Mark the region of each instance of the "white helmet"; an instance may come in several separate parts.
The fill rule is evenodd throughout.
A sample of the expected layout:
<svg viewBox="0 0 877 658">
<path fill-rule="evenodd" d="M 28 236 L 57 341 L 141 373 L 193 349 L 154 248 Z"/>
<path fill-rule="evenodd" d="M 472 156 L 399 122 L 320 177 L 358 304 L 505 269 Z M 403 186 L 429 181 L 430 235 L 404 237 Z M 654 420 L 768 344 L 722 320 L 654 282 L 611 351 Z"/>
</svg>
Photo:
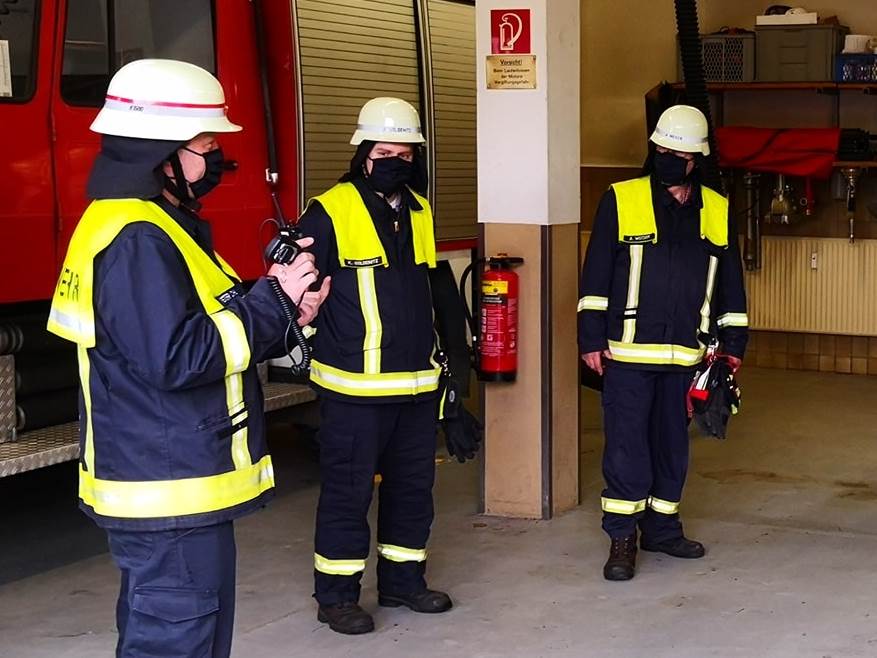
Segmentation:
<svg viewBox="0 0 877 658">
<path fill-rule="evenodd" d="M 422 144 L 426 141 L 422 133 L 419 115 L 416 109 L 408 102 L 399 98 L 387 97 L 378 97 L 367 102 L 362 108 L 359 115 L 357 128 L 351 139 L 350 144 L 359 146 L 363 141 L 397 143 L 413 143 Z"/>
<path fill-rule="evenodd" d="M 195 65 L 181 61 L 158 59 L 141 59 L 123 66 L 110 81 L 104 105 L 89 128 L 96 133 L 136 138 L 181 141 L 188 141 L 202 133 L 224 133 L 241 131 L 241 127 L 227 120 L 224 90 L 218 80 L 207 71 Z"/>
<path fill-rule="evenodd" d="M 663 112 L 650 139 L 653 143 L 671 150 L 709 155 L 710 151 L 708 137 L 708 123 L 703 113 L 697 108 L 686 105 L 675 105 Z"/>
</svg>

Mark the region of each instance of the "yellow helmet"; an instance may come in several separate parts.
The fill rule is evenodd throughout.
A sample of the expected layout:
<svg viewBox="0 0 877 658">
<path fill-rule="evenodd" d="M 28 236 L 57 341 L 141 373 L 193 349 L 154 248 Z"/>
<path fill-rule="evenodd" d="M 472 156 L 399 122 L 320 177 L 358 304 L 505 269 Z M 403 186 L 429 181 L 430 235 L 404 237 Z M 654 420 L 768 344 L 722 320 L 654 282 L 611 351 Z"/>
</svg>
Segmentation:
<svg viewBox="0 0 877 658">
<path fill-rule="evenodd" d="M 399 143 L 413 143 L 422 144 L 426 141 L 422 133 L 419 115 L 416 109 L 408 102 L 399 98 L 387 97 L 378 97 L 367 102 L 362 108 L 359 115 L 357 128 L 352 137 L 350 143 L 357 146 L 364 141 Z"/>
<path fill-rule="evenodd" d="M 709 155 L 710 151 L 708 137 L 709 130 L 706 118 L 700 110 L 694 107 L 686 105 L 675 105 L 663 112 L 650 139 L 655 144 L 671 150 Z"/>
<path fill-rule="evenodd" d="M 218 80 L 206 70 L 195 65 L 181 61 L 160 59 L 143 59 L 134 61 L 122 67 L 110 81 L 104 105 L 91 125 L 91 131 L 103 134 L 146 139 L 188 141 L 202 133 L 228 133 L 242 130 L 241 126 L 231 123 L 227 117 L 224 91 Z"/>
</svg>

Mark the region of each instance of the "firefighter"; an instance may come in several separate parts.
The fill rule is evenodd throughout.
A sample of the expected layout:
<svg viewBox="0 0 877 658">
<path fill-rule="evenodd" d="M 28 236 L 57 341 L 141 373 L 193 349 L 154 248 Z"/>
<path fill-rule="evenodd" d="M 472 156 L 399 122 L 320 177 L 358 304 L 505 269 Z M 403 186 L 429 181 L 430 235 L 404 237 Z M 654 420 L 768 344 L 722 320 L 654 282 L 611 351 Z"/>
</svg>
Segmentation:
<svg viewBox="0 0 877 658">
<path fill-rule="evenodd" d="M 382 97 L 364 104 L 351 142 L 357 149 L 341 182 L 310 202 L 299 224 L 303 234 L 314 238 L 317 269 L 333 278 L 333 290 L 315 325 L 311 381 L 320 396 L 320 449 L 321 487 L 315 534 L 315 597 L 319 605 L 318 619 L 335 631 L 351 635 L 369 632 L 374 628 L 373 618 L 358 605 L 361 579 L 369 551 L 370 534 L 367 518 L 376 474 L 380 474 L 377 542 L 379 605 L 404 606 L 421 613 L 441 613 L 453 607 L 449 595 L 428 589 L 425 580 L 426 546 L 433 515 L 432 489 L 434 480 L 440 370 L 437 360 L 428 270 L 437 264 L 432 215 L 425 193 L 426 171 L 421 146 L 424 142 L 418 112 L 404 100 Z M 461 452 L 472 457 L 478 443 L 471 443 Z"/>
<path fill-rule="evenodd" d="M 86 189 L 91 202 L 71 240 L 50 311 L 49 330 L 77 343 L 80 375 L 80 507 L 107 533 L 110 552 L 122 575 L 117 608 L 118 656 L 230 656 L 234 612 L 235 552 L 233 520 L 263 507 L 274 489 L 272 463 L 266 449 L 262 394 L 254 364 L 283 354 L 287 321 L 279 294 L 299 303 L 299 324 L 310 322 L 327 291 L 305 292 L 317 277 L 312 255 L 301 255 L 288 266 L 271 266 L 280 289 L 265 276 L 246 292 L 230 266 L 213 249 L 209 224 L 198 216 L 199 200 L 220 182 L 224 162 L 217 135 L 242 130 L 226 118 L 224 91 L 212 74 L 192 64 L 168 60 L 139 60 L 122 67 L 110 81 L 105 103 L 90 128 L 103 137 Z"/>
<path fill-rule="evenodd" d="M 683 558 L 700 558 L 706 553 L 703 544 L 686 538 L 678 514 L 688 465 L 687 396 L 694 370 L 702 360 L 711 337 L 716 337 L 735 368 L 740 367 L 748 336 L 745 292 L 736 232 L 726 198 L 701 183 L 702 161 L 709 153 L 707 120 L 698 109 L 680 104 L 664 111 L 650 140 L 646 176 L 612 185 L 599 204 L 581 276 L 579 310 L 579 348 L 584 364 L 604 377 L 602 398 L 605 439 L 603 466 L 605 485 L 602 495 L 603 527 L 610 538 L 609 558 L 603 569 L 607 580 L 627 580 L 634 577 L 638 529 L 641 549 Z"/>
</svg>

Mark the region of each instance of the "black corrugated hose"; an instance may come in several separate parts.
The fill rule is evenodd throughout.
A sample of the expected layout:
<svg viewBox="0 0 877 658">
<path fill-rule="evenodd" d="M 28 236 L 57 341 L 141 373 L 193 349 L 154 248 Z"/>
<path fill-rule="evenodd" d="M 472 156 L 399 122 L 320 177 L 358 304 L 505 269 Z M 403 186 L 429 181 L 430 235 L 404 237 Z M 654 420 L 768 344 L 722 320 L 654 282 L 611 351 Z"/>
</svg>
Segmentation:
<svg viewBox="0 0 877 658">
<path fill-rule="evenodd" d="M 709 125 L 710 156 L 704 159 L 703 183 L 716 190 L 723 191 L 723 184 L 719 171 L 712 119 L 703 66 L 702 51 L 697 12 L 697 0 L 675 0 L 676 19 L 683 69 L 687 102 L 702 111 L 706 117 Z"/>
</svg>

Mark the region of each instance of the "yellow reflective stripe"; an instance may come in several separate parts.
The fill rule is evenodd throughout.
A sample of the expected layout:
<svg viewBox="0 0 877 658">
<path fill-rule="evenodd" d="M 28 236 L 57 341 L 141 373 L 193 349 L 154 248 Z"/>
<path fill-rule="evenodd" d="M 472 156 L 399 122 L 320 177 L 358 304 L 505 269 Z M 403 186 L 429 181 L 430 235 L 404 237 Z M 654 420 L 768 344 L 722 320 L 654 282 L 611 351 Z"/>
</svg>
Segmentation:
<svg viewBox="0 0 877 658">
<path fill-rule="evenodd" d="M 365 325 L 365 335 L 363 345 L 364 372 L 370 374 L 380 373 L 381 359 L 381 352 L 380 348 L 382 335 L 382 325 L 378 306 L 374 275 L 374 268 L 357 268 L 357 276 L 361 308 Z"/>
<path fill-rule="evenodd" d="M 707 335 L 710 331 L 710 319 L 711 305 L 718 262 L 718 257 L 710 255 L 710 257 L 704 301 L 700 311 L 701 315 L 700 332 Z"/>
<path fill-rule="evenodd" d="M 720 328 L 728 326 L 743 327 L 748 327 L 749 325 L 748 315 L 745 313 L 726 313 L 718 318 L 717 323 Z"/>
<path fill-rule="evenodd" d="M 247 418 L 234 418 L 244 407 L 243 389 L 244 385 L 241 373 L 249 366 L 251 355 L 250 349 L 243 323 L 237 315 L 229 310 L 223 310 L 209 315 L 216 326 L 219 333 L 226 361 L 226 402 L 230 420 L 233 425 Z M 231 443 L 232 460 L 237 470 L 251 466 L 252 460 L 248 445 L 248 430 L 246 425 L 232 434 Z"/>
<path fill-rule="evenodd" d="M 331 560 L 316 553 L 314 555 L 314 565 L 316 570 L 324 574 L 335 575 L 350 576 L 365 570 L 366 564 L 366 559 Z"/>
<path fill-rule="evenodd" d="M 77 343 L 77 352 L 80 383 L 83 396 L 86 418 L 85 435 L 85 442 L 82 456 L 85 467 L 89 472 L 94 472 L 94 441 L 92 411 L 90 389 L 90 365 L 87 350 L 83 345 Z"/>
<path fill-rule="evenodd" d="M 236 314 L 229 310 L 223 310 L 209 315 L 216 326 L 220 336 L 226 361 L 226 375 L 243 372 L 249 365 L 251 355 L 247 336 L 242 322 Z"/>
<path fill-rule="evenodd" d="M 696 365 L 703 359 L 704 348 L 695 349 L 677 345 L 665 344 L 627 344 L 609 340 L 609 347 L 613 360 L 635 363 L 663 364 L 689 366 Z"/>
<path fill-rule="evenodd" d="M 648 504 L 650 508 L 657 512 L 668 515 L 678 513 L 680 504 L 679 502 L 673 502 L 660 499 L 651 496 L 648 500 Z"/>
<path fill-rule="evenodd" d="M 246 468 L 211 476 L 161 481 L 118 481 L 98 479 L 80 466 L 79 495 L 82 500 L 100 515 L 124 518 L 156 518 L 182 516 L 211 512 L 230 508 L 255 499 L 262 493 L 274 487 L 274 476 L 271 457 L 266 455 L 260 462 Z"/>
<path fill-rule="evenodd" d="M 345 371 L 314 360 L 311 363 L 311 381 L 320 386 L 341 393 L 356 396 L 367 396 L 413 395 L 436 390 L 439 382 L 440 368 L 413 372 L 386 373 L 370 374 Z"/>
<path fill-rule="evenodd" d="M 424 562 L 427 558 L 427 553 L 426 549 L 413 549 L 392 545 L 382 544 L 378 544 L 377 551 L 380 556 L 388 560 L 395 562 Z"/>
<path fill-rule="evenodd" d="M 629 249 L 630 257 L 630 268 L 626 311 L 635 311 L 638 305 L 642 266 L 643 252 L 643 245 L 631 245 Z M 635 337 L 636 329 L 636 315 L 631 316 L 633 317 L 625 318 L 623 324 L 623 334 L 621 343 L 632 343 Z"/>
<path fill-rule="evenodd" d="M 578 311 L 580 312 L 585 310 L 604 311 L 608 309 L 609 302 L 608 297 L 592 296 L 587 296 L 580 299 L 578 305 Z"/>
<path fill-rule="evenodd" d="M 646 507 L 646 499 L 635 501 L 631 501 L 601 497 L 602 510 L 606 512 L 627 515 L 635 514 L 644 511 Z"/>
</svg>

